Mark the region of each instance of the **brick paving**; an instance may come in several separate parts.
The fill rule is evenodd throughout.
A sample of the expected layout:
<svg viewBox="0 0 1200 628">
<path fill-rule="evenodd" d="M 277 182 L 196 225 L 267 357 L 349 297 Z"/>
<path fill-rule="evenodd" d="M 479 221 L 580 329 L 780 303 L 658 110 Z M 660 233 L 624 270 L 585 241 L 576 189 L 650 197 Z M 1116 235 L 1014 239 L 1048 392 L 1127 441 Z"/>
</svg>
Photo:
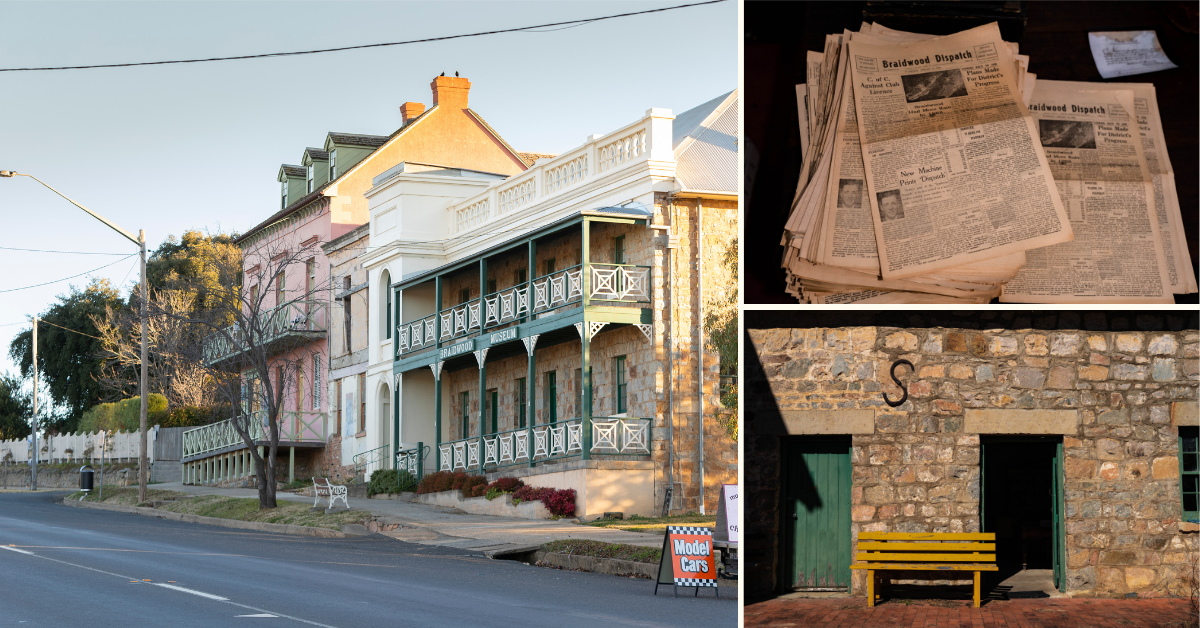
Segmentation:
<svg viewBox="0 0 1200 628">
<path fill-rule="evenodd" d="M 891 600 L 868 609 L 864 598 L 812 599 L 794 599 L 780 598 L 748 604 L 744 607 L 744 625 L 777 628 L 1046 628 L 1180 628 L 1197 625 L 1188 621 L 1191 613 L 1186 599 L 1033 599 L 986 601 L 980 609 L 972 608 L 970 601 L 946 600 Z"/>
</svg>

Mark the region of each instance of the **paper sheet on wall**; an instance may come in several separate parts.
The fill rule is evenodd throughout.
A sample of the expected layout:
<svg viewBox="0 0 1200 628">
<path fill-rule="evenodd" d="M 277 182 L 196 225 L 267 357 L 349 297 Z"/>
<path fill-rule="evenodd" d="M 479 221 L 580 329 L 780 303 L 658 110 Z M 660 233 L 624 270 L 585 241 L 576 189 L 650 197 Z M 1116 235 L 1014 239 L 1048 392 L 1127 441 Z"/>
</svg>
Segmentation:
<svg viewBox="0 0 1200 628">
<path fill-rule="evenodd" d="M 1177 67 L 1166 56 L 1160 45 L 1155 30 L 1143 31 L 1113 31 L 1089 33 L 1089 44 L 1098 69 L 1102 77 L 1106 79 L 1165 70 Z"/>
</svg>

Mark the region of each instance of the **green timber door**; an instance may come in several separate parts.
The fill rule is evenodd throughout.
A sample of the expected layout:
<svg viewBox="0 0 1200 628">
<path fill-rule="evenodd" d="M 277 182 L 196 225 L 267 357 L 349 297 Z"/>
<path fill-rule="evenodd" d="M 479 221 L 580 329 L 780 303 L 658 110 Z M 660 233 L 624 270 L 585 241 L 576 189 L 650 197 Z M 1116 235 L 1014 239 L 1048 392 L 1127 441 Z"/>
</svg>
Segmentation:
<svg viewBox="0 0 1200 628">
<path fill-rule="evenodd" d="M 1064 491 L 1064 459 L 1063 444 L 1060 440 L 1056 445 L 1056 453 L 1053 464 L 1052 525 L 1052 554 L 1054 581 L 1055 587 L 1061 592 L 1065 592 L 1066 581 L 1065 572 L 1066 559 L 1065 554 L 1065 535 L 1064 524 L 1065 514 Z"/>
<path fill-rule="evenodd" d="M 785 438 L 783 445 L 783 512 L 782 581 L 785 588 L 807 590 L 848 590 L 850 585 L 851 541 L 851 465 L 850 460 L 851 438 L 847 436 L 825 437 L 804 436 Z"/>
</svg>

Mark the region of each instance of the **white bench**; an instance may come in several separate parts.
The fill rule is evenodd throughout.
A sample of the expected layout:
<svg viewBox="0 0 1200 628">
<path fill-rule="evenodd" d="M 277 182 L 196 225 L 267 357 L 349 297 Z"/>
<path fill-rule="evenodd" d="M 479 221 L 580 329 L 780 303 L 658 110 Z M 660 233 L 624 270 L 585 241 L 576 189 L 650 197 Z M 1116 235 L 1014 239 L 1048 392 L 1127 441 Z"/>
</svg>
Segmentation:
<svg viewBox="0 0 1200 628">
<path fill-rule="evenodd" d="M 327 478 L 313 478 L 314 486 L 314 509 L 318 507 L 320 498 L 325 497 L 329 498 L 329 506 L 327 510 L 333 508 L 335 501 L 340 499 L 347 510 L 349 509 L 347 498 L 348 493 L 346 485 L 332 485 Z"/>
</svg>

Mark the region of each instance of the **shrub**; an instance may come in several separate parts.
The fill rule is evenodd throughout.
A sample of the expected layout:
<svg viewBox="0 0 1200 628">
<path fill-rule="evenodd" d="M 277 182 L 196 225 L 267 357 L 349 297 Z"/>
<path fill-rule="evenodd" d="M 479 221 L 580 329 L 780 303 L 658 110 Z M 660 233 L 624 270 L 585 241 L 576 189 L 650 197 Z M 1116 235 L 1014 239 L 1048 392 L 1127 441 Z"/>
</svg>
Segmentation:
<svg viewBox="0 0 1200 628">
<path fill-rule="evenodd" d="M 374 471 L 372 475 L 368 486 L 368 495 L 392 493 L 399 491 L 411 491 L 416 484 L 416 479 L 408 471 L 392 469 Z"/>
<path fill-rule="evenodd" d="M 517 478 L 512 478 L 504 477 L 498 479 L 487 486 L 484 496 L 488 499 L 491 500 L 505 493 L 514 493 L 521 488 L 525 486 L 523 481 Z"/>
<path fill-rule="evenodd" d="M 487 482 L 483 475 L 469 475 L 462 471 L 440 471 L 424 476 L 417 489 L 417 493 L 422 494 L 456 490 L 462 490 L 464 497 L 482 496 L 486 492 Z"/>
<path fill-rule="evenodd" d="M 525 501 L 541 501 L 554 518 L 573 516 L 576 509 L 576 493 L 574 489 L 556 489 L 544 487 L 523 486 L 514 493 L 513 502 L 518 503 Z"/>
</svg>

